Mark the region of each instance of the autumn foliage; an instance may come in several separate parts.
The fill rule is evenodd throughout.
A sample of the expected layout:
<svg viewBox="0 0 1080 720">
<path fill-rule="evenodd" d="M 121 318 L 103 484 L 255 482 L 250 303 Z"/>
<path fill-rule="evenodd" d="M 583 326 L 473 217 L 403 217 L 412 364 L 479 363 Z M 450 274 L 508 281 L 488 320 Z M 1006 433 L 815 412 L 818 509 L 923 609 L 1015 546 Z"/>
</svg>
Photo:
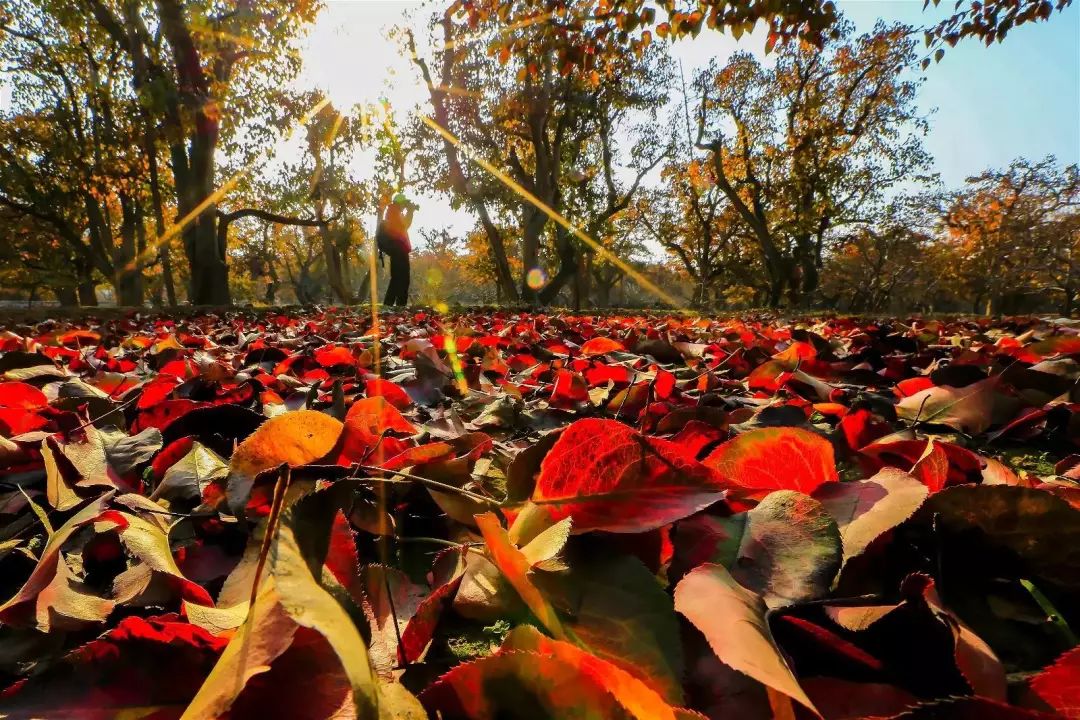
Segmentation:
<svg viewBox="0 0 1080 720">
<path fill-rule="evenodd" d="M 235 312 L 170 319 L 137 315 L 7 327 L 0 338 L 0 682 L 0 713 L 6 717 L 573 718 L 1080 718 L 1080 545 L 1080 364 L 1078 329 L 1031 320 L 959 321 L 548 315 L 503 311 L 446 315 L 420 310 L 372 317 L 349 310 L 309 312 Z"/>
</svg>

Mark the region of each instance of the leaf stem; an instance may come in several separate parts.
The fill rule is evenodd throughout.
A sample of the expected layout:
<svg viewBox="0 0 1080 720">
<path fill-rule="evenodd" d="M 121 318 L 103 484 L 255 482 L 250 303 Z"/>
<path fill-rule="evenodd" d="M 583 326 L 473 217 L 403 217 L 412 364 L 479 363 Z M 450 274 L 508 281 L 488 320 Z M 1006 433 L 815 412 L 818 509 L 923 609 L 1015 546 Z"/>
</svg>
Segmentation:
<svg viewBox="0 0 1080 720">
<path fill-rule="evenodd" d="M 368 472 L 387 472 L 405 478 L 409 481 L 418 483 L 433 490 L 461 495 L 489 507 L 499 507 L 498 501 L 446 483 L 396 470 L 388 471 L 376 466 L 358 465 L 359 468 Z M 401 482 L 392 479 L 367 476 L 363 478 L 357 478 L 355 480 L 388 483 Z"/>
</svg>

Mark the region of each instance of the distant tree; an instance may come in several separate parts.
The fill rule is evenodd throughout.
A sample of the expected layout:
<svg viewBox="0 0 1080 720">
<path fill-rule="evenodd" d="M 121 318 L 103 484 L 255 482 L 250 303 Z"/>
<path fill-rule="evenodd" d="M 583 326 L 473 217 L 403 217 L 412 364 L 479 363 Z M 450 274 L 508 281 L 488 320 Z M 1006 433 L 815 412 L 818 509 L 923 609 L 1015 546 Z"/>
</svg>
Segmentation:
<svg viewBox="0 0 1080 720">
<path fill-rule="evenodd" d="M 1062 315 L 1067 317 L 1072 314 L 1080 300 L 1080 210 L 1074 207 L 1045 226 L 1046 240 L 1042 266 L 1042 272 L 1050 289 L 1061 294 L 1059 309 Z"/>
<path fill-rule="evenodd" d="M 952 194 L 943 210 L 943 222 L 957 255 L 959 277 L 965 296 L 971 300 L 973 313 L 982 310 L 987 314 L 1010 311 L 1009 303 L 1023 293 L 1036 291 L 1046 284 L 1043 268 L 1071 261 L 1071 219 L 1066 219 L 1080 204 L 1080 169 L 1075 165 L 1061 168 L 1053 156 L 1035 162 L 1025 159 L 1016 160 L 1003 170 L 990 170 L 968 179 L 965 188 Z M 1058 267 L 1050 277 L 1060 277 L 1069 297 L 1075 292 L 1071 271 L 1063 275 Z"/>
<path fill-rule="evenodd" d="M 853 312 L 875 312 L 916 307 L 925 302 L 935 289 L 929 286 L 935 281 L 926 275 L 941 276 L 944 269 L 930 262 L 926 254 L 935 240 L 937 217 L 931 198 L 924 196 L 902 196 L 893 200 L 873 223 L 864 223 L 852 226 L 841 235 L 829 252 L 823 272 L 822 294 L 835 304 Z"/>
<path fill-rule="evenodd" d="M 58 2 L 28 3 L 7 1 L 6 10 L 14 11 L 12 23 L 0 23 L 0 59 L 14 70 L 13 112 L 0 120 L 0 206 L 47 225 L 75 259 L 84 300 L 91 303 L 93 276 L 96 271 L 115 287 L 118 303 L 138 306 L 144 301 L 143 272 L 147 239 L 143 214 L 148 194 L 147 158 L 140 143 L 142 130 L 133 96 L 123 90 L 127 76 L 118 56 L 121 50 L 101 33 L 88 30 L 81 16 Z"/>
<path fill-rule="evenodd" d="M 453 8 L 434 18 L 432 29 L 441 32 L 442 45 L 429 60 L 418 55 L 414 38 L 406 34 L 408 49 L 430 91 L 432 122 L 450 137 L 421 125 L 427 151 L 424 162 L 434 187 L 450 192 L 454 205 L 472 208 L 484 229 L 503 295 L 512 301 L 521 298 L 549 303 L 582 267 L 580 242 L 573 232 L 524 195 L 528 194 L 591 238 L 599 235 L 610 218 L 628 206 L 642 179 L 663 157 L 667 148 L 648 131 L 656 127 L 656 112 L 665 101 L 671 72 L 658 48 L 611 56 L 587 76 L 563 72 L 555 49 L 524 57 L 489 50 L 507 31 L 495 18 L 463 22 Z M 517 213 L 524 271 L 539 267 L 547 244 L 559 263 L 548 284 L 538 290 L 511 272 L 505 241 L 493 217 Z M 524 43 L 548 30 L 535 23 L 512 30 Z M 471 159 L 505 173 L 516 187 L 510 187 L 489 173 L 467 164 Z"/>
<path fill-rule="evenodd" d="M 715 298 L 715 292 L 736 284 L 751 286 L 760 283 L 760 264 L 754 254 L 747 230 L 735 213 L 733 207 L 717 183 L 712 165 L 696 159 L 669 163 L 661 174 L 662 184 L 636 203 L 635 212 L 653 240 L 665 249 L 683 267 L 694 286 L 693 303 L 699 306 L 709 305 Z"/>
<path fill-rule="evenodd" d="M 270 101 L 300 69 L 294 43 L 302 27 L 313 20 L 321 4 L 304 0 L 277 0 L 226 7 L 208 0 L 185 2 L 174 0 L 86 0 L 95 33 L 107 35 L 126 60 L 130 88 L 148 122 L 151 145 L 165 143 L 178 215 L 186 223 L 182 229 L 183 244 L 190 268 L 190 301 L 196 304 L 227 304 L 229 300 L 227 249 L 218 230 L 220 190 L 217 153 L 225 149 L 250 153 L 267 140 L 256 133 L 242 132 L 248 119 L 270 111 Z"/>
<path fill-rule="evenodd" d="M 902 180 L 917 180 L 930 164 L 921 139 L 927 126 L 914 105 L 919 81 L 907 71 L 915 57 L 915 44 L 908 27 L 878 25 L 872 33 L 853 38 L 851 23 L 843 23 L 821 51 L 808 45 L 787 44 L 779 50 L 774 67 L 768 68 L 748 53 L 736 53 L 723 69 L 712 66 L 698 75 L 694 85 L 699 95 L 697 146 L 707 152 L 716 182 L 757 246 L 769 284 L 768 304 L 776 306 L 786 294 L 788 303 L 797 304 L 817 289 L 826 241 L 840 227 L 864 220 L 864 213 L 880 202 L 886 190 Z"/>
</svg>

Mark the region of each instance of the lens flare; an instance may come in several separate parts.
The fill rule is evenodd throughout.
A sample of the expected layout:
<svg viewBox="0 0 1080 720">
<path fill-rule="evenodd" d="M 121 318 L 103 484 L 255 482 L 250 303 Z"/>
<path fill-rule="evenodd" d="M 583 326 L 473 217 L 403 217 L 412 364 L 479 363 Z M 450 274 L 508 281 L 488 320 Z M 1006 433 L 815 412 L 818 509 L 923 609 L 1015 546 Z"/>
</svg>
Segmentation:
<svg viewBox="0 0 1080 720">
<path fill-rule="evenodd" d="M 548 280 L 547 273 L 541 268 L 531 268 L 526 275 L 526 283 L 531 290 L 539 290 L 547 284 Z"/>
</svg>

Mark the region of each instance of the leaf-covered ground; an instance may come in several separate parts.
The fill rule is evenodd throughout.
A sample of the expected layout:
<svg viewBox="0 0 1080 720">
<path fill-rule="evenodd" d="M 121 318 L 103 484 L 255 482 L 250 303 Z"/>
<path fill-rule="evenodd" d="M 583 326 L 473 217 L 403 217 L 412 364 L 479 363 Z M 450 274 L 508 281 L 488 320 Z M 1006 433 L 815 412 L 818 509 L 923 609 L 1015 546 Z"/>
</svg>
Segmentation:
<svg viewBox="0 0 1080 720">
<path fill-rule="evenodd" d="M 1080 332 L 1032 320 L 960 321 L 533 315 L 498 310 L 445 316 L 424 310 L 382 315 L 377 328 L 361 310 L 235 312 L 173 320 L 143 315 L 7 326 L 0 340 L 0 716 L 20 718 L 413 718 L 1029 718 L 1080 715 Z"/>
</svg>

